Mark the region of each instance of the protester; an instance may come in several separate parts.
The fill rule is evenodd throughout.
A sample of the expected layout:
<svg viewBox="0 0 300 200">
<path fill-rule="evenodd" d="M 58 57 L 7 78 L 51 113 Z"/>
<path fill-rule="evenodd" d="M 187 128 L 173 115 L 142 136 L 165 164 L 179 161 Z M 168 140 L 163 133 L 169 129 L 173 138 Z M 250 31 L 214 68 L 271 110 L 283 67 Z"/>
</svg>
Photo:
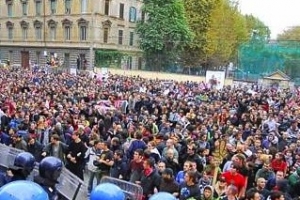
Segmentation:
<svg viewBox="0 0 300 200">
<path fill-rule="evenodd" d="M 138 76 L 132 77 L 110 74 L 108 78 L 83 72 L 73 75 L 64 72 L 54 73 L 49 70 L 18 70 L 0 69 L 0 105 L 1 129 L 0 142 L 30 152 L 39 160 L 44 156 L 54 156 L 61 159 L 74 174 L 83 179 L 84 165 L 88 165 L 93 172 L 105 171 L 104 175 L 112 175 L 142 186 L 146 199 L 159 190 L 163 172 L 166 167 L 172 169 L 175 179 L 180 185 L 178 192 L 180 199 L 187 199 L 189 195 L 183 192 L 183 187 L 193 191 L 195 199 L 204 198 L 204 194 L 198 193 L 197 188 L 204 190 L 205 186 L 212 186 L 211 191 L 214 197 L 225 199 L 247 198 L 256 199 L 256 191 L 265 198 L 281 199 L 281 196 L 271 191 L 284 188 L 283 198 L 289 192 L 293 192 L 293 198 L 300 197 L 291 186 L 299 185 L 297 181 L 300 164 L 300 94 L 297 88 L 284 89 L 280 88 L 263 88 L 254 83 L 244 87 L 231 85 L 218 90 L 200 82 L 169 80 L 145 79 Z M 106 164 L 103 171 L 97 164 L 98 156 L 86 156 L 86 149 L 93 146 L 93 141 L 101 141 L 101 151 L 99 155 L 109 152 L 106 159 L 100 162 Z M 150 187 L 147 178 L 153 174 L 154 179 Z M 252 193 L 247 197 L 246 192 L 249 188 Z M 210 198 L 209 187 L 205 198 Z M 121 167 L 129 173 L 121 173 Z M 266 190 L 272 193 L 269 198 Z"/>
</svg>

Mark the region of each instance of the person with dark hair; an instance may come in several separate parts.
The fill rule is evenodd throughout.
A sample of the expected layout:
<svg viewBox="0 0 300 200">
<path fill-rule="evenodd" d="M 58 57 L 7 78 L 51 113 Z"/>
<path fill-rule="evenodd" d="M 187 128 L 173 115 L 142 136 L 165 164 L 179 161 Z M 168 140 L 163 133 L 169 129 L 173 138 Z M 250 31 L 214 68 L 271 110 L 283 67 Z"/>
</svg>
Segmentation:
<svg viewBox="0 0 300 200">
<path fill-rule="evenodd" d="M 113 157 L 114 159 L 114 163 L 111 168 L 110 171 L 110 176 L 115 178 L 124 179 L 126 178 L 128 170 L 127 163 L 127 161 L 122 150 L 116 150 L 114 153 Z"/>
<path fill-rule="evenodd" d="M 78 132 L 74 132 L 72 135 L 72 139 L 73 139 L 69 146 L 68 151 L 67 157 L 67 161 L 66 168 L 70 170 L 73 174 L 77 176 L 81 179 L 83 180 L 84 178 L 83 173 L 85 162 L 84 158 L 86 153 L 87 149 L 83 142 L 82 142 L 80 138 L 80 134 Z"/>
<path fill-rule="evenodd" d="M 140 180 L 142 171 L 143 171 L 143 150 L 141 149 L 136 149 L 134 153 L 133 158 L 130 162 L 129 166 L 130 168 L 130 179 L 129 177 L 130 182 L 135 183 Z"/>
<path fill-rule="evenodd" d="M 140 149 L 145 150 L 147 147 L 146 143 L 142 140 L 142 134 L 139 132 L 137 132 L 133 135 L 135 136 L 135 140 L 132 141 L 129 147 L 128 152 L 128 158 L 132 159 L 134 154 L 135 150 Z"/>
<path fill-rule="evenodd" d="M 143 195 L 145 200 L 147 200 L 155 193 L 155 189 L 159 190 L 160 182 L 161 177 L 160 176 L 155 168 L 155 163 L 154 159 L 150 158 L 145 160 L 144 159 L 143 165 L 144 171 L 143 169 L 142 175 L 140 180 L 140 184 L 143 189 Z"/>
<path fill-rule="evenodd" d="M 185 175 L 185 180 L 180 186 L 180 191 L 179 198 L 180 200 L 184 200 L 193 199 L 200 200 L 201 196 L 201 193 L 198 184 L 197 185 L 198 180 L 198 176 L 196 172 L 192 171 L 187 171 Z"/>
<path fill-rule="evenodd" d="M 235 185 L 233 186 L 237 187 L 239 196 L 243 196 L 243 190 L 242 190 L 245 186 L 245 180 L 244 176 L 241 175 L 237 170 L 238 170 L 238 166 L 236 164 L 232 164 L 231 167 L 231 169 L 223 173 L 222 176 L 226 178 L 225 179 L 228 185 Z"/>
<path fill-rule="evenodd" d="M 272 191 L 269 197 L 270 200 L 285 200 L 284 194 L 282 192 L 278 191 Z"/>
<path fill-rule="evenodd" d="M 112 167 L 114 163 L 113 154 L 113 153 L 109 148 L 110 143 L 106 141 L 100 141 L 101 154 L 99 156 L 97 160 L 96 158 L 95 164 L 98 168 L 99 172 L 99 179 L 100 181 L 102 177 L 105 176 L 109 175 L 111 167 Z"/>
<path fill-rule="evenodd" d="M 60 141 L 60 137 L 56 134 L 52 134 L 50 138 L 50 143 L 44 147 L 44 148 L 41 155 L 44 157 L 48 156 L 52 156 L 60 159 L 65 165 L 65 154 L 66 154 L 68 149 L 68 145 Z"/>
<path fill-rule="evenodd" d="M 166 168 L 162 173 L 162 177 L 161 182 L 159 187 L 159 191 L 162 192 L 167 192 L 173 195 L 173 196 L 178 197 L 179 195 L 179 184 L 175 181 L 173 171 L 171 168 Z"/>
<path fill-rule="evenodd" d="M 260 196 L 259 192 L 252 190 L 254 191 L 251 191 L 247 193 L 246 192 L 246 196 L 245 199 L 248 200 L 261 200 L 261 194 Z"/>
<path fill-rule="evenodd" d="M 28 152 L 32 154 L 35 158 L 37 162 L 40 162 L 42 158 L 42 152 L 43 148 L 42 144 L 38 141 L 37 141 L 35 137 L 31 136 L 28 139 L 27 146 Z"/>
<path fill-rule="evenodd" d="M 202 172 L 204 168 L 203 163 L 202 165 L 202 161 L 197 153 L 196 154 L 197 149 L 196 145 L 192 144 L 188 145 L 187 146 L 187 156 L 185 160 L 193 162 L 195 162 L 197 166 L 197 170 L 199 173 L 203 173 Z"/>
</svg>

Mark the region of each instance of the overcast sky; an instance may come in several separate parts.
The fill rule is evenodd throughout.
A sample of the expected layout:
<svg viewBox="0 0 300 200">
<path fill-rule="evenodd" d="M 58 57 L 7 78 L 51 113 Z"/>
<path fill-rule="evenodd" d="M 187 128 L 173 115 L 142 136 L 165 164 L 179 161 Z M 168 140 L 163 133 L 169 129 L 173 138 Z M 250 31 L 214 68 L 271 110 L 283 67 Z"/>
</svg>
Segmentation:
<svg viewBox="0 0 300 200">
<path fill-rule="evenodd" d="M 271 38 L 274 39 L 276 38 L 277 34 L 281 33 L 284 30 L 294 26 L 300 26 L 300 0 L 238 0 L 240 9 L 243 14 L 251 14 L 257 17 L 269 27 L 271 31 Z"/>
</svg>

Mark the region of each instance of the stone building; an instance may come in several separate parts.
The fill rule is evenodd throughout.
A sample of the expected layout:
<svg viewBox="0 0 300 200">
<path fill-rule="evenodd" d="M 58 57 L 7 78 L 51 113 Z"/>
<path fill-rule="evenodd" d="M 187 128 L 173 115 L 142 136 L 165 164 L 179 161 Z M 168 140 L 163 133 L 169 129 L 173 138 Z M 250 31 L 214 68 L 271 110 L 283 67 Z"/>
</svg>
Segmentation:
<svg viewBox="0 0 300 200">
<path fill-rule="evenodd" d="M 11 64 L 20 66 L 27 68 L 32 64 L 45 65 L 48 59 L 54 57 L 58 60 L 62 61 L 64 67 L 92 68 L 94 65 L 95 50 L 116 50 L 126 53 L 126 60 L 122 60 L 122 65 L 128 69 L 136 69 L 141 68 L 141 51 L 138 47 L 137 36 L 134 31 L 136 23 L 143 16 L 141 12 L 142 0 L 0 0 L 0 59 L 9 59 Z"/>
</svg>

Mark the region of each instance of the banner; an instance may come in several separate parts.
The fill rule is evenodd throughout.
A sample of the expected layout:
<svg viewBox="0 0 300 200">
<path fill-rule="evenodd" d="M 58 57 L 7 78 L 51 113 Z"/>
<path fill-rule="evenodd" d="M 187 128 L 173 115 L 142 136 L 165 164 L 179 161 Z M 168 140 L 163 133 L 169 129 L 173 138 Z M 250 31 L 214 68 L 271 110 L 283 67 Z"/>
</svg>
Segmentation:
<svg viewBox="0 0 300 200">
<path fill-rule="evenodd" d="M 225 72 L 223 71 L 206 71 L 206 81 L 208 88 L 215 89 L 222 89 L 224 87 L 225 81 Z"/>
</svg>

